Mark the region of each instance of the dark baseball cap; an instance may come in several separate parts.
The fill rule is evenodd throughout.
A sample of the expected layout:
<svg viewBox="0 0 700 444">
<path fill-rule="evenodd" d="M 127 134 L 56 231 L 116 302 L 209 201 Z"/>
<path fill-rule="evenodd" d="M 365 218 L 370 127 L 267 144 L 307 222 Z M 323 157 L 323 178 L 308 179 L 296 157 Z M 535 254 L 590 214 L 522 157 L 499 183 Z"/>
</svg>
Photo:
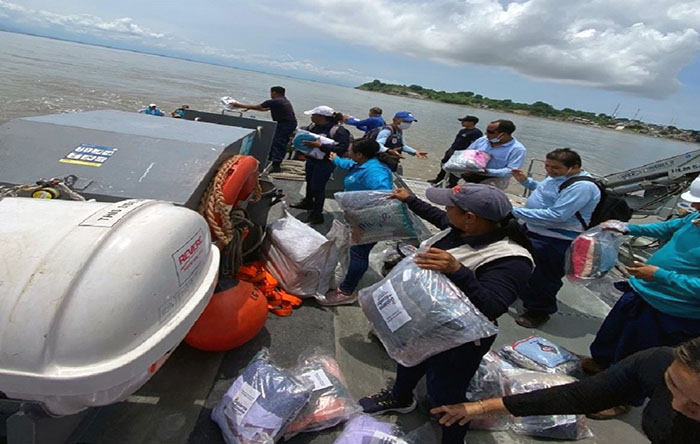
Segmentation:
<svg viewBox="0 0 700 444">
<path fill-rule="evenodd" d="M 426 196 L 430 201 L 439 205 L 450 206 L 456 206 L 465 211 L 469 211 L 482 218 L 493 221 L 501 221 L 512 211 L 512 205 L 508 198 L 503 191 L 491 185 L 466 183 L 462 185 L 458 185 L 452 188 L 435 188 L 431 187 L 426 190 Z"/>
<path fill-rule="evenodd" d="M 458 118 L 459 121 L 467 121 L 475 123 L 475 124 L 479 122 L 479 120 L 476 116 L 468 115 L 462 118 Z"/>
</svg>

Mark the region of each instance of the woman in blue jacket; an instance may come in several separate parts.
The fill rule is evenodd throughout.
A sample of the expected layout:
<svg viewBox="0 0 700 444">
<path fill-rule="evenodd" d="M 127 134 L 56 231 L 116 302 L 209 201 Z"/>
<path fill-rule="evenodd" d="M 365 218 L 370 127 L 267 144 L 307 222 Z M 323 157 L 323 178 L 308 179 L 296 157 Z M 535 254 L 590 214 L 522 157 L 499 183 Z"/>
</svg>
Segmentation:
<svg viewBox="0 0 700 444">
<path fill-rule="evenodd" d="M 393 190 L 393 178 L 392 173 L 388 166 L 380 160 L 379 144 L 374 140 L 362 140 L 350 148 L 349 153 L 350 159 L 342 158 L 332 153 L 330 159 L 336 167 L 350 171 L 344 181 L 345 191 L 382 190 Z M 367 244 L 350 246 L 350 262 L 346 276 L 335 293 L 328 294 L 324 300 L 318 300 L 323 305 L 332 305 L 353 304 L 357 297 L 354 291 L 362 277 L 369 267 L 369 255 L 376 242 Z"/>
</svg>

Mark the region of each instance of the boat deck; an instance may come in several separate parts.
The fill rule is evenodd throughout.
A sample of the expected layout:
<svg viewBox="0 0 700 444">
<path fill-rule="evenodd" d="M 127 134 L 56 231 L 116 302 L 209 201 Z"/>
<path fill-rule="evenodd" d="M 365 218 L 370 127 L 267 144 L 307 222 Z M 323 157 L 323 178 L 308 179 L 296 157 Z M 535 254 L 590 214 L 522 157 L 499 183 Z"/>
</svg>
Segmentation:
<svg viewBox="0 0 700 444">
<path fill-rule="evenodd" d="M 183 343 L 159 372 L 140 390 L 124 402 L 100 409 L 77 442 L 84 444 L 215 444 L 224 442 L 217 425 L 210 420 L 209 415 L 240 371 L 261 347 L 268 347 L 277 363 L 283 366 L 293 366 L 299 353 L 305 348 L 318 346 L 333 351 L 348 381 L 350 392 L 357 398 L 383 389 L 394 375 L 395 364 L 386 354 L 381 345 L 369 335 L 370 327 L 359 306 L 323 307 L 308 299 L 288 319 L 270 315 L 265 327 L 257 337 L 242 347 L 225 353 L 207 353 L 192 349 Z M 541 335 L 580 354 L 588 354 L 588 347 L 612 302 L 610 295 L 602 297 L 586 289 L 572 286 L 567 283 L 560 293 L 560 311 L 539 330 L 529 330 L 516 325 L 513 320 L 520 308 L 518 302 L 499 321 L 500 331 L 494 348 L 534 334 Z M 628 414 L 610 421 L 587 421 L 595 436 L 580 443 L 613 443 L 617 444 L 647 442 L 640 428 L 641 409 L 634 409 Z M 397 423 L 406 433 L 418 428 L 429 433 L 420 442 L 439 442 L 435 437 L 440 429 L 424 414 L 417 411 L 407 415 L 387 415 L 385 419 Z M 503 432 L 471 431 L 466 440 L 471 443 L 533 443 L 545 440 Z M 332 444 L 343 426 L 321 432 L 297 435 L 288 443 Z M 293 180 L 295 176 L 282 174 L 275 182 L 286 194 L 288 203 L 301 198 L 303 181 Z M 370 269 L 363 278 L 360 289 L 380 279 L 382 245 L 372 251 Z M 326 223 L 316 228 L 322 233 L 328 232 L 331 223 L 330 216 L 339 217 L 339 206 L 330 198 L 326 203 Z M 427 183 L 408 179 L 407 184 L 419 195 L 423 194 Z M 268 220 L 275 220 L 282 216 L 281 204 L 271 209 Z M 291 210 L 292 214 L 299 215 L 301 211 Z"/>
</svg>

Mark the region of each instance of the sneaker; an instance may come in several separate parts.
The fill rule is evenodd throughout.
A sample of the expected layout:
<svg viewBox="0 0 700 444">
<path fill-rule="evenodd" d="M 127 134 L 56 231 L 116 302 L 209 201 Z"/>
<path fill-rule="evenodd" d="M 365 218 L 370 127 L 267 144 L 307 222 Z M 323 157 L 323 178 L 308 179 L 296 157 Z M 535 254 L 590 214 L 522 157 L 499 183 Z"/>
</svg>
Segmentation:
<svg viewBox="0 0 700 444">
<path fill-rule="evenodd" d="M 306 199 L 302 199 L 302 200 L 296 203 L 290 205 L 291 208 L 306 210 L 308 210 L 312 209 L 312 203 Z"/>
<path fill-rule="evenodd" d="M 586 357 L 581 358 L 581 366 L 584 373 L 591 376 L 601 372 L 605 370 L 605 367 L 599 363 L 599 362 L 592 358 Z"/>
<path fill-rule="evenodd" d="M 371 414 L 381 414 L 389 412 L 404 413 L 408 413 L 412 411 L 416 408 L 416 402 L 414 398 L 409 402 L 401 402 L 394 397 L 391 391 L 385 389 L 376 394 L 362 398 L 359 401 L 364 413 Z"/>
<path fill-rule="evenodd" d="M 350 305 L 354 303 L 357 299 L 357 293 L 348 294 L 338 289 L 336 290 L 332 290 L 328 292 L 323 296 L 317 296 L 316 299 L 319 304 L 325 306 Z"/>
<path fill-rule="evenodd" d="M 550 318 L 549 314 L 543 312 L 531 311 L 526 311 L 514 320 L 519 325 L 526 328 L 536 328 L 547 322 Z"/>
<path fill-rule="evenodd" d="M 305 222 L 310 225 L 320 225 L 324 224 L 324 218 L 323 214 L 309 214 L 306 221 Z"/>
<path fill-rule="evenodd" d="M 585 415 L 589 418 L 597 420 L 605 420 L 612 419 L 629 412 L 631 410 L 631 406 L 627 405 L 618 406 L 603 410 L 599 412 Z"/>
<path fill-rule="evenodd" d="M 282 172 L 281 164 L 278 162 L 273 162 L 272 164 L 271 173 L 278 173 Z"/>
</svg>

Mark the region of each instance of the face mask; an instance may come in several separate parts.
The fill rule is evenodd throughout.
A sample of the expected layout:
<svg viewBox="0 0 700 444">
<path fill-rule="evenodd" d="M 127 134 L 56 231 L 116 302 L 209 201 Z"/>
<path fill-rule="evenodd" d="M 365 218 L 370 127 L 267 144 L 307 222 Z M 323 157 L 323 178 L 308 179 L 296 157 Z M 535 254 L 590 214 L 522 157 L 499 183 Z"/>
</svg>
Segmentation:
<svg viewBox="0 0 700 444">
<path fill-rule="evenodd" d="M 489 142 L 493 143 L 497 143 L 500 142 L 501 138 L 499 137 L 491 139 L 489 139 Z"/>
<path fill-rule="evenodd" d="M 398 127 L 403 130 L 410 128 L 411 124 L 411 122 L 403 122 L 399 124 Z"/>
</svg>

